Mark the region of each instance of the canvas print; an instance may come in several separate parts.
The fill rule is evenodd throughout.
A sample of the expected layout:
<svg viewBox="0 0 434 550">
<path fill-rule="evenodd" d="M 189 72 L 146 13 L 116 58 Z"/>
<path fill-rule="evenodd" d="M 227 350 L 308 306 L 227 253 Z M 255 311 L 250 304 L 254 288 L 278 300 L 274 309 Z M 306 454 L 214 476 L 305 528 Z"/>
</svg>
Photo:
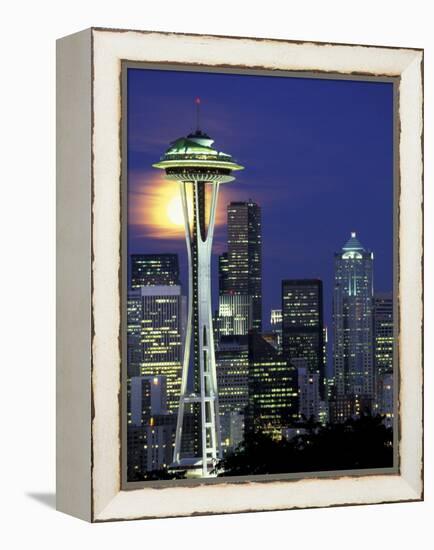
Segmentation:
<svg viewBox="0 0 434 550">
<path fill-rule="evenodd" d="M 123 336 L 125 469 L 127 482 L 194 480 L 299 475 L 384 471 L 396 468 L 396 335 L 393 289 L 394 257 L 394 85 L 392 81 L 201 71 L 136 66 L 125 66 L 124 121 L 126 207 L 124 261 L 125 280 Z"/>
</svg>

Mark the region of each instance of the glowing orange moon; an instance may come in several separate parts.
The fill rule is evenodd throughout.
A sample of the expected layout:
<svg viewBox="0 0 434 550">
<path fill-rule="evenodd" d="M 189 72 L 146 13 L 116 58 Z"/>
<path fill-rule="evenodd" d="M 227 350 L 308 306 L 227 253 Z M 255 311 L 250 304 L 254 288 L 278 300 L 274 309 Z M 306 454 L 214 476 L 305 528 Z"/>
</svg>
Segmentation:
<svg viewBox="0 0 434 550">
<path fill-rule="evenodd" d="M 168 203 L 166 208 L 168 220 L 175 226 L 184 226 L 184 218 L 181 199 L 179 191 L 174 197 L 170 199 Z"/>
<path fill-rule="evenodd" d="M 140 179 L 133 184 L 137 191 L 129 195 L 129 217 L 130 223 L 142 226 L 146 236 L 153 238 L 184 238 L 185 234 L 184 225 L 184 219 L 179 184 L 173 181 L 166 180 L 162 174 L 154 174 L 145 173 L 132 176 Z M 221 196 L 219 202 L 216 219 L 216 226 L 226 223 L 226 204 L 234 199 L 230 190 L 226 188 L 220 191 Z M 188 199 L 188 211 L 192 212 L 192 199 L 191 192 L 189 188 Z M 208 194 L 211 189 L 207 189 Z"/>
</svg>

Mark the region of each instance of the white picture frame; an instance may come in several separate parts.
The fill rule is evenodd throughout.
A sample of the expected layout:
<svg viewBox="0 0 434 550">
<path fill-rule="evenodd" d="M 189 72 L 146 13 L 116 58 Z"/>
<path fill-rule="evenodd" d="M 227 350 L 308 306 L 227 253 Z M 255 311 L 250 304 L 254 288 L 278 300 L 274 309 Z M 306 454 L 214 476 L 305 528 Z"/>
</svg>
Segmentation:
<svg viewBox="0 0 434 550">
<path fill-rule="evenodd" d="M 299 508 L 421 500 L 423 496 L 423 375 L 422 337 L 423 321 L 423 155 L 423 51 L 419 49 L 336 44 L 119 30 L 92 28 L 59 40 L 57 46 L 57 448 L 57 506 L 59 510 L 91 522 Z M 395 474 L 328 477 L 309 477 L 296 480 L 234 483 L 225 479 L 222 483 L 123 489 L 121 477 L 121 351 L 120 336 L 121 314 L 121 202 L 122 148 L 120 136 L 122 107 L 121 94 L 121 67 L 125 60 L 135 62 L 211 67 L 248 68 L 259 70 L 334 74 L 344 78 L 381 76 L 398 78 L 398 108 L 397 164 L 400 177 L 395 209 L 399 213 L 395 225 L 397 268 L 395 277 L 399 307 L 398 335 L 399 347 L 399 413 L 397 446 L 400 470 Z"/>
</svg>

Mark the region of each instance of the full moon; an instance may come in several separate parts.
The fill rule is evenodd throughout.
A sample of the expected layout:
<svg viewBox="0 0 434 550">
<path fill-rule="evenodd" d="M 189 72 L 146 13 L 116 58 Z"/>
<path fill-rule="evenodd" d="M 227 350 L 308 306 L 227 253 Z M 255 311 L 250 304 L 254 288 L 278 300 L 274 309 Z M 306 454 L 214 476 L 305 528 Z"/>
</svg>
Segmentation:
<svg viewBox="0 0 434 550">
<path fill-rule="evenodd" d="M 180 226 L 184 226 L 184 220 L 182 207 L 181 196 L 176 195 L 168 202 L 167 207 L 167 215 L 169 220 L 173 225 Z"/>
</svg>

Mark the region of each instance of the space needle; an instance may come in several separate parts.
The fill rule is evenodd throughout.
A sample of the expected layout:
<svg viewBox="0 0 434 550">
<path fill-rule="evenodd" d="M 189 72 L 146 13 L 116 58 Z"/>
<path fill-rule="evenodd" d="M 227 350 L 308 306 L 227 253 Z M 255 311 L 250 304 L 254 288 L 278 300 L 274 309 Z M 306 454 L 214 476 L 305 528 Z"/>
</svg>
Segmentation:
<svg viewBox="0 0 434 550">
<path fill-rule="evenodd" d="M 230 155 L 218 151 L 212 147 L 214 140 L 200 129 L 199 120 L 200 99 L 196 97 L 197 123 L 196 131 L 171 143 L 164 155 L 153 167 L 165 170 L 166 178 L 179 183 L 185 227 L 189 272 L 188 312 L 179 405 L 172 467 L 186 470 L 189 477 L 209 477 L 217 461 L 221 456 L 221 434 L 218 407 L 218 394 L 212 319 L 211 290 L 211 255 L 219 188 L 220 184 L 233 181 L 232 172 L 243 169 Z M 191 413 L 192 425 L 185 418 L 186 409 Z"/>
</svg>

